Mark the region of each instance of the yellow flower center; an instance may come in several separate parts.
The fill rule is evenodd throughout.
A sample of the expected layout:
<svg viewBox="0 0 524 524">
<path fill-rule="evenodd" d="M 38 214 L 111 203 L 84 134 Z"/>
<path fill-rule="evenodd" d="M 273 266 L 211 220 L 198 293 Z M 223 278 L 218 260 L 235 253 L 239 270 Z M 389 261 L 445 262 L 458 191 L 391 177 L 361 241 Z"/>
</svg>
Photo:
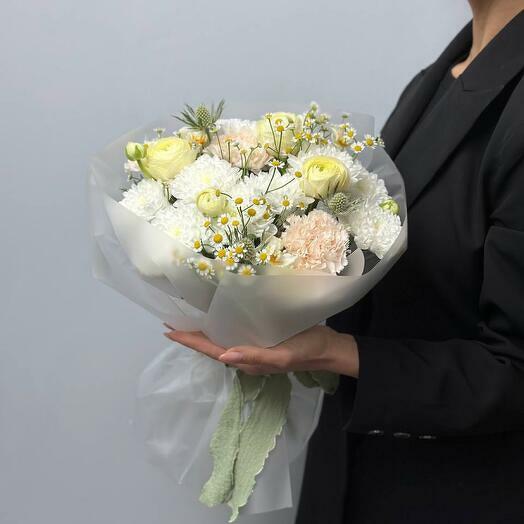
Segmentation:
<svg viewBox="0 0 524 524">
<path fill-rule="evenodd" d="M 220 233 L 216 233 L 213 237 L 213 241 L 218 244 L 219 242 L 220 244 L 223 240 L 223 236 Z"/>
<path fill-rule="evenodd" d="M 252 209 L 248 209 L 247 214 L 251 217 L 255 216 L 256 215 L 256 211 L 255 210 L 251 208 Z"/>
</svg>

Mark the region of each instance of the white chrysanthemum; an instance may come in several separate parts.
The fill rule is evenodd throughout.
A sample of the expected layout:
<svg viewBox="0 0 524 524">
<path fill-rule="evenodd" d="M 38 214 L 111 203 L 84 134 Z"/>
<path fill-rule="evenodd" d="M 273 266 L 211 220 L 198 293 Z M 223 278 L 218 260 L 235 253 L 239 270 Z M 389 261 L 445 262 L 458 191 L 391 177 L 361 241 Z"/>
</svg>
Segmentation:
<svg viewBox="0 0 524 524">
<path fill-rule="evenodd" d="M 203 215 L 193 206 L 176 205 L 178 206 L 170 206 L 164 209 L 160 210 L 152 221 L 152 225 L 163 231 L 173 238 L 180 241 L 190 248 L 195 248 L 194 242 L 202 237 L 204 232 L 202 225 L 204 221 Z"/>
<path fill-rule="evenodd" d="M 378 204 L 388 199 L 388 192 L 383 180 L 379 178 L 375 173 L 371 173 L 362 167 L 355 182 L 350 186 L 349 193 L 353 198 L 365 200 L 369 205 Z"/>
<path fill-rule="evenodd" d="M 163 185 L 155 180 L 149 179 L 142 179 L 139 183 L 132 186 L 129 190 L 124 193 L 124 196 L 120 203 L 122 205 L 137 215 L 150 221 L 160 210 L 170 205 L 165 194 Z"/>
<path fill-rule="evenodd" d="M 344 222 L 350 234 L 353 235 L 355 242 L 360 249 L 372 251 L 378 258 L 382 259 L 394 242 L 400 233 L 401 229 L 401 222 L 399 216 L 383 209 L 377 205 L 364 205 L 359 207 L 345 218 Z"/>
<path fill-rule="evenodd" d="M 238 182 L 241 176 L 239 170 L 233 167 L 227 162 L 218 158 L 207 155 L 202 155 L 193 163 L 186 167 L 170 182 L 169 187 L 170 191 L 173 196 L 187 204 L 196 204 L 199 196 L 207 190 L 215 189 L 228 194 Z"/>
<path fill-rule="evenodd" d="M 254 171 L 258 171 L 267 163 L 269 156 L 265 149 L 258 144 L 258 139 L 256 127 L 256 122 L 248 120 L 232 119 L 217 120 L 218 132 L 218 137 L 214 136 L 206 151 L 213 155 L 213 156 L 227 160 L 236 167 L 241 167 L 246 162 L 242 158 L 240 150 L 246 150 L 245 158 L 248 159 L 248 167 Z"/>
</svg>

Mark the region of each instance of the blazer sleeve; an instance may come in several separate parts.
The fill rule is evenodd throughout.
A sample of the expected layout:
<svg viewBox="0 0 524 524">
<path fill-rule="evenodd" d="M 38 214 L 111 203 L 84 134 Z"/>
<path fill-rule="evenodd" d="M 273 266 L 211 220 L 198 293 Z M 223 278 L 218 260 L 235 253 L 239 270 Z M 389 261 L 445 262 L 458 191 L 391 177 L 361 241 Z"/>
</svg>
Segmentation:
<svg viewBox="0 0 524 524">
<path fill-rule="evenodd" d="M 383 339 L 356 335 L 360 358 L 360 371 L 352 413 L 344 429 L 357 433 L 380 433 L 422 437 L 457 436 L 493 433 L 524 429 L 524 164 L 522 158 L 490 187 L 492 203 L 483 254 L 483 282 L 479 299 L 479 310 L 482 318 L 476 339 L 455 339 L 440 341 L 409 339 Z"/>
</svg>

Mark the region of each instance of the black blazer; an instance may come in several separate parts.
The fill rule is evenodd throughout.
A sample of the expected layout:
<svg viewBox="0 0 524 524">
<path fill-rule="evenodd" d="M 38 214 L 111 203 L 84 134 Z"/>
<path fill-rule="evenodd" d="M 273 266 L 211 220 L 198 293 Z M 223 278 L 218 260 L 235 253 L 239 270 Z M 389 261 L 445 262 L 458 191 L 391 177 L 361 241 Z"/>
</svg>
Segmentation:
<svg viewBox="0 0 524 524">
<path fill-rule="evenodd" d="M 338 330 L 355 334 L 360 352 L 360 379 L 345 378 L 337 395 L 326 400 L 319 427 L 310 445 L 297 524 L 443 524 L 524 523 L 524 79 L 524 11 L 500 32 L 429 112 L 425 111 L 443 77 L 471 46 L 471 24 L 460 33 L 433 65 L 417 75 L 404 91 L 383 132 L 387 148 L 405 179 L 408 202 L 409 232 L 408 251 L 370 295 L 356 307 L 332 318 L 329 324 Z"/>
</svg>

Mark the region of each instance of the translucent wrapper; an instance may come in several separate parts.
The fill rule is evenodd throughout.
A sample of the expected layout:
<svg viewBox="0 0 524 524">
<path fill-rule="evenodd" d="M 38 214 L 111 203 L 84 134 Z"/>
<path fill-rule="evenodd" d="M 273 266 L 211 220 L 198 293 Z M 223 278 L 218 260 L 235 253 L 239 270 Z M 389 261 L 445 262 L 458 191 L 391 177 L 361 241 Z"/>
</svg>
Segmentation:
<svg viewBox="0 0 524 524">
<path fill-rule="evenodd" d="M 385 256 L 369 264 L 359 249 L 350 254 L 348 267 L 342 275 L 334 275 L 274 269 L 249 277 L 224 271 L 220 262 L 213 261 L 218 281 L 204 280 L 183 262 L 195 253 L 120 205 L 122 189 L 127 183 L 123 170 L 125 144 L 130 141 L 140 141 L 153 136 L 152 130 L 159 127 L 174 131 L 172 119 L 153 123 L 121 137 L 93 159 L 89 180 L 94 273 L 96 277 L 179 330 L 200 330 L 217 343 L 226 347 L 242 344 L 270 347 L 355 304 L 376 285 L 407 248 L 407 224 L 405 194 L 401 175 L 383 149 L 366 150 L 359 158 L 363 165 L 383 179 L 390 195 L 399 204 L 402 223 L 401 233 Z M 152 459 L 178 481 L 201 486 L 212 467 L 207 447 L 231 385 L 231 370 L 216 362 L 206 359 L 175 346 L 161 354 L 142 375 L 139 388 L 140 412 Z M 302 451 L 316 424 L 322 395 L 318 389 L 306 389 L 294 380 L 286 426 L 257 481 L 257 486 L 244 511 L 258 512 L 292 506 L 288 463 Z M 360 115 L 352 115 L 352 123 L 362 133 L 373 133 L 373 119 Z"/>
</svg>

